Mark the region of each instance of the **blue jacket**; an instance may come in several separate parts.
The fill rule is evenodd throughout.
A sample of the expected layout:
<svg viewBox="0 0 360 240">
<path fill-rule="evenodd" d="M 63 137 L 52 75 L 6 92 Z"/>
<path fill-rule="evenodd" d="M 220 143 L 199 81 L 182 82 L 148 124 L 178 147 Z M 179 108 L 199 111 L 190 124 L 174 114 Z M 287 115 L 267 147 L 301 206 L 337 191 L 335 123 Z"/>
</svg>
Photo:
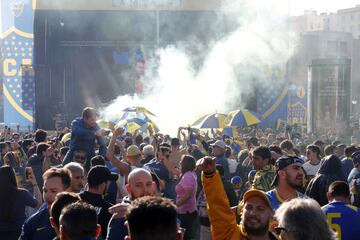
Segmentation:
<svg viewBox="0 0 360 240">
<path fill-rule="evenodd" d="M 50 223 L 49 215 L 49 211 L 45 203 L 44 205 L 33 215 L 28 219 L 25 222 L 22 228 L 22 231 L 19 240 L 25 240 L 52 239 L 57 236 L 56 235 L 56 234 Z"/>
<path fill-rule="evenodd" d="M 116 219 L 112 218 L 114 217 L 113 215 L 109 222 L 107 231 L 107 235 L 106 240 L 113 240 L 124 239 L 128 234 L 128 230 L 126 226 L 125 225 L 125 218 L 120 218 Z M 128 196 L 125 196 L 122 201 L 124 203 L 131 203 L 131 202 Z"/>
<path fill-rule="evenodd" d="M 90 128 L 86 128 L 84 120 L 81 118 L 78 118 L 74 119 L 71 125 L 72 127 L 70 145 L 69 144 L 70 149 L 66 155 L 62 165 L 66 165 L 68 163 L 73 161 L 73 158 L 75 150 L 82 150 L 86 151 L 87 155 L 87 159 L 86 164 L 88 167 L 90 164 L 90 160 L 94 155 L 95 157 L 95 146 L 96 148 L 95 141 L 96 137 L 95 132 L 101 128 L 96 124 L 94 127 Z M 100 151 L 104 153 L 104 150 Z M 105 149 L 105 153 L 106 155 L 106 151 Z"/>
<path fill-rule="evenodd" d="M 96 137 L 95 132 L 101 128 L 96 124 L 96 126 L 91 128 L 87 128 L 86 129 L 84 120 L 81 118 L 76 118 L 72 123 L 72 129 L 71 136 L 70 149 L 75 150 L 81 149 L 84 150 L 89 153 L 94 153 L 95 151 L 95 139 Z"/>
</svg>

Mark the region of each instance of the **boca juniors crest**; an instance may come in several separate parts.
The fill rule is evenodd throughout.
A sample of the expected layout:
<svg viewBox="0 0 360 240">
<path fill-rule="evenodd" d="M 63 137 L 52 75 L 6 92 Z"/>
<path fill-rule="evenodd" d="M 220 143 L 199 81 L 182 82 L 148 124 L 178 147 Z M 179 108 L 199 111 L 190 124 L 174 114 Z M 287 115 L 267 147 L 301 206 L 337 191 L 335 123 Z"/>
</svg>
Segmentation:
<svg viewBox="0 0 360 240">
<path fill-rule="evenodd" d="M 1 50 L 3 66 L 2 66 L 4 110 L 4 119 L 5 125 L 12 126 L 19 125 L 23 130 L 33 126 L 34 120 L 33 116 L 35 104 L 35 75 L 32 63 L 33 55 L 33 34 L 29 22 L 33 23 L 33 2 L 29 1 L 24 1 L 16 0 L 14 1 L 6 1 L 1 7 L 3 13 L 10 8 L 12 14 L 3 15 L 3 24 L 2 29 L 5 30 L 2 34 L 1 45 Z M 27 32 L 22 30 L 27 30 Z"/>
</svg>

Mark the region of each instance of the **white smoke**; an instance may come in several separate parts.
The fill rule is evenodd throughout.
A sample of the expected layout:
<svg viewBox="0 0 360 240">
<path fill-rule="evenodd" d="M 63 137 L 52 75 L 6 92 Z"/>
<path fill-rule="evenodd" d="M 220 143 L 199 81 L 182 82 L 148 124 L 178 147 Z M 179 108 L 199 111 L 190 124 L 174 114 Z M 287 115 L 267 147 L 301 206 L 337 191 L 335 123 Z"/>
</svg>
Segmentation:
<svg viewBox="0 0 360 240">
<path fill-rule="evenodd" d="M 158 50 L 159 63 L 154 75 L 151 71 L 146 78 L 152 81 L 145 84 L 145 93 L 143 97 L 120 96 L 101 112 L 105 119 L 110 119 L 114 113 L 118 114 L 124 108 L 137 105 L 145 107 L 157 115 L 156 121 L 163 133 L 175 134 L 179 126 L 186 126 L 194 122 L 204 114 L 219 112 L 224 113 L 243 107 L 239 96 L 252 90 L 254 86 L 252 79 L 257 78 L 263 85 L 270 84 L 266 79 L 262 70 L 267 67 L 276 66 L 284 66 L 294 50 L 295 42 L 287 28 L 286 18 L 282 15 L 277 15 L 278 10 L 273 1 L 267 4 L 262 1 L 252 1 L 232 1 L 237 3 L 230 6 L 225 4 L 222 14 L 226 12 L 232 16 L 237 16 L 232 20 L 240 26 L 234 31 L 212 44 L 199 70 L 195 68 L 192 60 L 196 57 L 184 50 L 184 43 L 166 47 Z M 148 67 L 153 68 L 147 63 Z"/>
</svg>

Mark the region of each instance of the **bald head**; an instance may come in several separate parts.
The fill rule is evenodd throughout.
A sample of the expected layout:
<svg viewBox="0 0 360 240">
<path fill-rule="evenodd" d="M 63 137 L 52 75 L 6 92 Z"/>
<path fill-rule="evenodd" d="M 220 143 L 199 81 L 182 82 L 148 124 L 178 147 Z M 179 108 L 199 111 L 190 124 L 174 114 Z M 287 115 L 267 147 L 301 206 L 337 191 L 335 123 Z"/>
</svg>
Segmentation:
<svg viewBox="0 0 360 240">
<path fill-rule="evenodd" d="M 141 168 L 137 168 L 137 169 L 132 170 L 128 176 L 128 183 L 126 187 L 127 192 L 131 195 L 132 200 L 133 200 L 140 197 L 146 196 L 153 195 L 156 189 L 156 184 L 153 182 L 152 177 L 149 171 L 145 169 Z"/>
<path fill-rule="evenodd" d="M 148 170 L 141 168 L 136 168 L 129 173 L 128 178 L 128 183 L 131 184 L 135 182 L 140 178 L 147 178 L 151 180 L 152 180 L 152 178 L 151 174 Z"/>
</svg>

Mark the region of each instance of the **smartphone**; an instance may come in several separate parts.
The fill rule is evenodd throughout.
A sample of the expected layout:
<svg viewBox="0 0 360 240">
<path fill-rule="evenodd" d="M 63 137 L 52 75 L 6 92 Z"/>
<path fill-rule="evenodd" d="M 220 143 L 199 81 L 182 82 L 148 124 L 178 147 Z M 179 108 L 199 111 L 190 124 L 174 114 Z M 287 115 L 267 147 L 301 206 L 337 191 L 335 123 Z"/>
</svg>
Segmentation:
<svg viewBox="0 0 360 240">
<path fill-rule="evenodd" d="M 25 170 L 25 179 L 28 180 L 29 178 L 30 173 L 31 175 L 31 167 L 26 167 Z"/>
</svg>

